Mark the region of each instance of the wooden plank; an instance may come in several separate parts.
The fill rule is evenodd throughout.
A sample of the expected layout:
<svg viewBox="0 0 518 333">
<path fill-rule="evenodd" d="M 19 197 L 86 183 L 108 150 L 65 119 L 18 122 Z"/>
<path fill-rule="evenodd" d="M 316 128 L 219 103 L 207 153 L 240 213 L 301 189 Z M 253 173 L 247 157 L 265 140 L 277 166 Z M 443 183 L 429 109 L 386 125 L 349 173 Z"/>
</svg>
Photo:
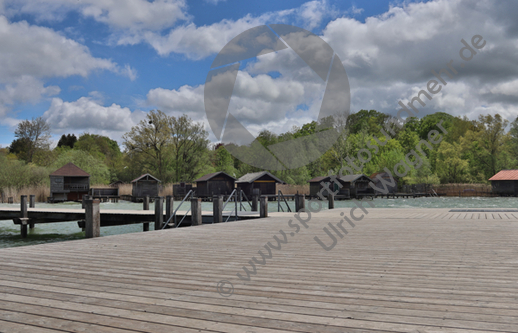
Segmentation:
<svg viewBox="0 0 518 333">
<path fill-rule="evenodd" d="M 191 330 L 206 330 L 228 332 L 308 332 L 427 332 L 436 331 L 461 332 L 513 332 L 518 325 L 518 267 L 516 260 L 518 220 L 470 219 L 479 213 L 451 213 L 446 209 L 375 209 L 370 210 L 353 228 L 346 224 L 348 234 L 338 239 L 334 250 L 326 251 L 315 241 L 314 236 L 330 241 L 323 228 L 338 224 L 344 214 L 350 214 L 350 209 L 337 209 L 313 214 L 306 230 L 292 214 L 272 213 L 270 218 L 126 235 L 1 250 L 0 275 L 0 321 L 15 322 L 4 318 L 21 318 L 27 317 L 30 323 L 49 329 L 81 323 L 77 329 L 97 328 L 153 332 Z M 286 231 L 288 242 L 279 250 L 272 250 L 272 256 L 264 265 L 256 264 L 257 272 L 246 284 L 237 278 L 236 273 L 244 273 L 243 268 L 269 242 L 276 244 L 273 235 L 280 237 L 279 229 Z M 222 297 L 216 290 L 217 281 L 225 279 L 233 282 L 236 291 L 230 298 Z M 301 226 L 300 232 L 290 236 L 289 218 Z"/>
</svg>

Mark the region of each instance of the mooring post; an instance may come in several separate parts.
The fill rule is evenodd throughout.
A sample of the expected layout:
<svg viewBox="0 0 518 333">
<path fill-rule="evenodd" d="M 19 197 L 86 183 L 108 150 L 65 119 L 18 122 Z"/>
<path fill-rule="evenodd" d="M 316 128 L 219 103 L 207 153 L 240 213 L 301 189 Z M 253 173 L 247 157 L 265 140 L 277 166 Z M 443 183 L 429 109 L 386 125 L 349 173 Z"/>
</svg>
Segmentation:
<svg viewBox="0 0 518 333">
<path fill-rule="evenodd" d="M 253 189 L 252 194 L 252 206 L 251 210 L 254 211 L 258 211 L 258 202 L 260 194 L 260 189 Z"/>
<path fill-rule="evenodd" d="M 35 208 L 35 195 L 30 195 L 29 198 L 29 207 L 31 208 Z M 33 229 L 35 225 L 34 222 L 29 222 L 29 228 L 32 229 Z"/>
<path fill-rule="evenodd" d="M 268 197 L 266 196 L 261 196 L 260 199 L 260 217 L 263 218 L 268 217 Z"/>
<path fill-rule="evenodd" d="M 14 201 L 13 197 L 8 197 L 8 202 L 9 204 L 13 204 L 14 202 Z"/>
<path fill-rule="evenodd" d="M 296 212 L 299 212 L 305 209 L 305 195 L 296 193 L 298 194 L 295 194 L 295 208 Z"/>
<path fill-rule="evenodd" d="M 150 199 L 148 195 L 144 197 L 143 202 L 143 210 L 149 210 L 149 203 Z"/>
<path fill-rule="evenodd" d="M 149 210 L 149 196 L 145 196 L 145 198 L 143 200 L 143 210 Z M 145 222 L 144 224 L 143 222 L 143 231 L 149 231 L 149 222 Z"/>
<path fill-rule="evenodd" d="M 20 221 L 21 231 L 21 237 L 26 239 L 27 235 L 27 220 L 28 216 L 27 203 L 27 196 L 22 194 L 21 199 L 21 211 L 20 215 L 21 219 Z"/>
<path fill-rule="evenodd" d="M 85 209 L 86 207 L 86 201 L 89 200 L 89 196 L 87 195 L 83 195 L 82 198 L 82 208 Z"/>
<path fill-rule="evenodd" d="M 155 198 L 155 230 L 159 230 L 162 229 L 163 225 L 163 213 L 164 215 L 163 208 L 163 197 L 159 197 Z"/>
<path fill-rule="evenodd" d="M 166 196 L 166 220 L 167 222 L 172 215 L 174 211 L 174 200 L 173 196 Z"/>
<path fill-rule="evenodd" d="M 88 238 L 100 237 L 100 199 L 92 199 L 88 198 L 85 202 L 85 237 Z"/>
<path fill-rule="evenodd" d="M 202 213 L 201 198 L 194 198 L 192 199 L 191 200 L 191 224 L 192 226 L 197 225 L 201 225 L 202 223 Z"/>
<path fill-rule="evenodd" d="M 223 204 L 223 196 L 221 195 L 214 195 L 213 198 L 213 223 L 218 223 L 222 222 L 223 216 L 222 218 Z"/>
<path fill-rule="evenodd" d="M 330 193 L 328 195 L 328 209 L 334 209 L 334 194 Z"/>
</svg>

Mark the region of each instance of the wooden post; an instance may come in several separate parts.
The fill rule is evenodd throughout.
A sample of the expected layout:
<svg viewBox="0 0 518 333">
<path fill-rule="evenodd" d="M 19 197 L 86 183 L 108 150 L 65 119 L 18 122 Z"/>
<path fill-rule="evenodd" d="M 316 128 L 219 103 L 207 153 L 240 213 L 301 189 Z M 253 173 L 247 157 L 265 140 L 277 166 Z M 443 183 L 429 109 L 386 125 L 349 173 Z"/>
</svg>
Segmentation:
<svg viewBox="0 0 518 333">
<path fill-rule="evenodd" d="M 258 202 L 260 194 L 260 189 L 253 189 L 252 194 L 252 206 L 251 210 L 254 211 L 258 211 Z"/>
<path fill-rule="evenodd" d="M 223 218 L 222 216 L 223 206 L 223 196 L 221 195 L 214 195 L 213 198 L 213 223 L 218 223 L 222 222 Z"/>
<path fill-rule="evenodd" d="M 294 198 L 295 202 L 295 208 L 296 212 L 300 212 L 303 209 L 305 209 L 305 195 L 302 195 L 297 193 Z"/>
<path fill-rule="evenodd" d="M 29 198 L 29 207 L 31 208 L 35 208 L 35 195 L 30 195 Z M 35 225 L 34 222 L 29 222 L 29 228 L 32 229 L 33 229 Z"/>
<path fill-rule="evenodd" d="M 174 209 L 174 201 L 173 196 L 166 196 L 166 221 L 169 221 L 169 218 L 173 215 Z"/>
<path fill-rule="evenodd" d="M 86 207 L 86 201 L 90 199 L 88 195 L 83 195 L 82 198 L 82 208 L 85 209 Z"/>
<path fill-rule="evenodd" d="M 158 197 L 156 198 L 155 199 L 155 230 L 159 230 L 162 229 L 163 223 L 163 197 Z"/>
<path fill-rule="evenodd" d="M 9 204 L 13 204 L 14 202 L 14 201 L 13 197 L 8 197 L 8 202 Z"/>
<path fill-rule="evenodd" d="M 191 224 L 192 226 L 197 225 L 201 225 L 202 223 L 202 213 L 201 198 L 194 198 L 192 199 L 191 200 Z"/>
<path fill-rule="evenodd" d="M 149 196 L 146 196 L 143 200 L 143 210 L 149 210 Z M 147 223 L 143 223 L 143 231 L 149 231 L 149 222 L 145 222 Z"/>
<path fill-rule="evenodd" d="M 145 196 L 145 198 L 143 200 L 143 210 L 149 210 L 149 203 L 150 199 L 149 196 Z"/>
<path fill-rule="evenodd" d="M 85 201 L 85 237 L 89 238 L 100 237 L 100 199 L 90 199 L 90 198 Z"/>
<path fill-rule="evenodd" d="M 328 196 L 328 209 L 334 209 L 334 195 L 331 193 L 329 193 Z"/>
<path fill-rule="evenodd" d="M 20 217 L 22 218 L 20 226 L 21 226 L 21 237 L 26 239 L 27 235 L 27 222 L 28 221 L 24 220 L 28 218 L 27 201 L 27 196 L 22 194 L 21 199 L 21 212 Z"/>
<path fill-rule="evenodd" d="M 263 218 L 268 217 L 268 197 L 266 196 L 261 196 L 260 199 L 260 217 Z"/>
</svg>

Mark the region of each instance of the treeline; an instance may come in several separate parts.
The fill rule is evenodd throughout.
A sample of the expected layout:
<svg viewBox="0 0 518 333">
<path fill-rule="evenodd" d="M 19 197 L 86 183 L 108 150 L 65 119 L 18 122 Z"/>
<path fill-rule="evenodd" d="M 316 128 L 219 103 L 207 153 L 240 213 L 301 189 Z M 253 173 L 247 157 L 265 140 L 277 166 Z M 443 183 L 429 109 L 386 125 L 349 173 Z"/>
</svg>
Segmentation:
<svg viewBox="0 0 518 333">
<path fill-rule="evenodd" d="M 150 111 L 147 117 L 123 136 L 122 147 L 115 141 L 105 136 L 87 133 L 77 136 L 73 134 L 63 134 L 56 147 L 51 150 L 49 125 L 41 118 L 26 120 L 20 123 L 15 132 L 16 139 L 0 155 L 0 187 L 22 187 L 34 185 L 48 185 L 49 179 L 48 174 L 71 161 L 90 174 L 92 184 L 106 184 L 118 180 L 128 182 L 142 174 L 149 172 L 166 183 L 184 181 L 189 182 L 206 173 L 224 171 L 236 178 L 259 169 L 248 165 L 235 158 L 221 145 L 213 146 L 208 139 L 208 134 L 202 123 L 195 122 L 186 116 L 172 117 L 160 111 Z M 398 180 L 403 184 L 428 183 L 483 183 L 501 169 L 518 168 L 518 118 L 510 124 L 499 115 L 480 116 L 476 121 L 439 112 L 419 119 L 413 117 L 403 124 L 392 116 L 373 110 L 362 110 L 347 117 L 335 117 L 332 122 L 342 133 L 332 147 L 317 160 L 301 168 L 272 172 L 289 184 L 304 184 L 313 177 L 327 175 L 330 170 L 337 170 L 352 163 L 356 165 L 357 171 L 368 175 L 388 169 L 392 170 L 422 140 L 427 140 L 431 130 L 439 130 L 436 124 L 440 123 L 447 133 L 439 144 L 429 147 L 423 146 L 418 158 L 413 156 L 408 159 L 405 175 Z M 318 122 L 312 122 L 278 135 L 266 130 L 261 132 L 257 138 L 266 148 L 270 145 L 313 134 L 318 130 Z"/>
</svg>

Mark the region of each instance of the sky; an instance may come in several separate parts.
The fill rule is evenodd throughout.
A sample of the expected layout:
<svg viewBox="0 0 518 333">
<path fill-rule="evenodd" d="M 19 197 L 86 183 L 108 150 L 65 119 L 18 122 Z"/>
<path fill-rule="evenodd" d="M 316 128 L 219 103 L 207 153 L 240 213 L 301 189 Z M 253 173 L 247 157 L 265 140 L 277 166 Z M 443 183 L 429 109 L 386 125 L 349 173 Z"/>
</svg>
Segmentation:
<svg viewBox="0 0 518 333">
<path fill-rule="evenodd" d="M 511 121 L 518 117 L 518 1 L 468 0 L 405 1 L 269 0 L 256 1 L 224 0 L 0 0 L 0 146 L 6 147 L 14 140 L 14 130 L 20 121 L 42 116 L 49 123 L 55 143 L 64 134 L 94 133 L 108 136 L 122 144 L 122 135 L 138 124 L 150 110 L 157 109 L 176 117 L 186 114 L 195 121 L 204 123 L 212 141 L 218 142 L 208 124 L 204 106 L 204 85 L 212 63 L 219 51 L 236 36 L 249 29 L 266 24 L 289 24 L 311 31 L 328 43 L 342 62 L 349 80 L 351 99 L 350 110 L 372 109 L 394 115 L 400 110 L 399 102 L 407 103 L 435 77 L 432 72 L 446 68 L 449 62 L 458 72 L 450 78 L 444 75 L 446 83 L 424 106 L 418 105 L 419 117 L 439 111 L 475 119 L 482 114 L 499 114 Z M 278 134 L 317 119 L 326 84 L 313 73 L 293 50 L 288 49 L 259 56 L 241 63 L 229 108 L 239 121 L 254 135 L 265 128 Z M 465 40 L 476 53 L 471 60 L 462 62 L 459 52 L 464 46 L 460 40 Z M 486 43 L 479 50 L 472 46 L 472 37 L 479 34 Z"/>
</svg>

